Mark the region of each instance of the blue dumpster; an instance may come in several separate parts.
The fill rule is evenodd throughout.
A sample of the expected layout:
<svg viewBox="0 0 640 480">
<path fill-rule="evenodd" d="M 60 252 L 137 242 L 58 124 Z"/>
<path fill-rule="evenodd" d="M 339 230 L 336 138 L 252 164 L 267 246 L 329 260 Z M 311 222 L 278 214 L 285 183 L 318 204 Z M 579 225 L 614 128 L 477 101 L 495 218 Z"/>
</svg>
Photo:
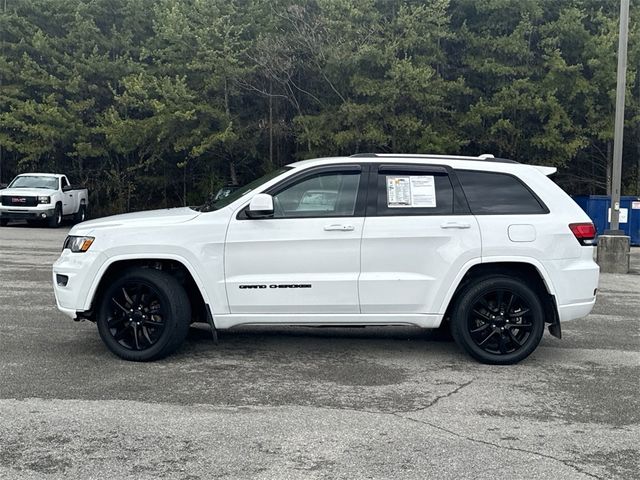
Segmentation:
<svg viewBox="0 0 640 480">
<path fill-rule="evenodd" d="M 598 234 L 602 234 L 605 230 L 609 229 L 610 225 L 608 217 L 611 204 L 611 200 L 610 196 L 602 195 L 579 195 L 572 197 L 577 204 L 587 213 L 592 220 L 597 230 Z M 631 237 L 631 245 L 640 246 L 640 197 L 632 196 L 623 196 L 620 203 L 621 213 L 620 229 L 627 235 Z M 623 215 L 622 209 L 626 209 L 627 221 L 623 223 Z"/>
</svg>

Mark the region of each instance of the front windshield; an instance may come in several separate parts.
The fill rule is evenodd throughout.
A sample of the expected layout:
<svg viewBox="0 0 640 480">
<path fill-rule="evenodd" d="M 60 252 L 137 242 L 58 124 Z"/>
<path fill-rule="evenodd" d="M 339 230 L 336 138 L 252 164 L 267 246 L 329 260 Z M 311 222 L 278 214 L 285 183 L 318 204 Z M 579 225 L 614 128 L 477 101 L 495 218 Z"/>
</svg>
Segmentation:
<svg viewBox="0 0 640 480">
<path fill-rule="evenodd" d="M 243 186 L 232 192 L 226 197 L 210 201 L 199 207 L 193 208 L 199 211 L 206 212 L 217 210 L 223 208 L 237 200 L 251 191 L 257 188 L 290 169 L 290 167 L 283 167 L 267 174 L 244 186 Z"/>
<path fill-rule="evenodd" d="M 58 190 L 58 180 L 56 177 L 48 176 L 34 176 L 30 175 L 28 176 L 19 176 L 14 179 L 11 183 L 8 188 L 32 188 L 47 189 Z"/>
</svg>

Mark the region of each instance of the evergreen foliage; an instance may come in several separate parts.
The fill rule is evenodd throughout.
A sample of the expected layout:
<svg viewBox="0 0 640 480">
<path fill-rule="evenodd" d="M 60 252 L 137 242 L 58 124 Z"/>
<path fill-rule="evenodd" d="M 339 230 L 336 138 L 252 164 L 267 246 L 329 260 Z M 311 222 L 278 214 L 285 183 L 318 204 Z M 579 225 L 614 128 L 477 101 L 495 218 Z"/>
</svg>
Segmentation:
<svg viewBox="0 0 640 480">
<path fill-rule="evenodd" d="M 491 153 L 523 162 L 558 166 L 560 183 L 572 193 L 605 193 L 612 150 L 619 2 L 595 0 L 270 0 L 1 0 L 0 5 L 0 115 L 1 181 L 25 171 L 61 171 L 89 188 L 98 214 L 198 203 L 225 183 L 244 183 L 269 170 L 298 159 L 364 152 L 386 152 L 470 154 Z M 629 48 L 623 188 L 625 194 L 640 194 L 640 6 L 632 4 Z"/>
</svg>

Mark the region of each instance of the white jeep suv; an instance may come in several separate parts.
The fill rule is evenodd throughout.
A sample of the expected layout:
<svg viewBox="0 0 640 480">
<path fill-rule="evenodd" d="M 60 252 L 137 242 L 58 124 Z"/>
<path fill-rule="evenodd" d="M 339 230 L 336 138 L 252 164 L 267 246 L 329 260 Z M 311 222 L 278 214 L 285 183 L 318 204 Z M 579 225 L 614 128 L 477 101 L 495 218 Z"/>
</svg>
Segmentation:
<svg viewBox="0 0 640 480">
<path fill-rule="evenodd" d="M 127 360 L 148 361 L 167 355 L 182 345 L 192 321 L 208 322 L 214 330 L 249 324 L 322 326 L 411 325 L 427 328 L 449 327 L 456 342 L 475 359 L 485 363 L 508 364 L 522 360 L 537 348 L 547 323 L 551 334 L 561 337 L 560 323 L 588 315 L 594 305 L 600 269 L 593 259 L 595 230 L 588 216 L 548 177 L 555 169 L 488 157 L 459 157 L 431 155 L 363 154 L 301 161 L 267 175 L 215 202 L 196 208 L 183 208 L 118 215 L 74 226 L 52 271 L 58 308 L 73 318 L 95 320 L 101 337 L 111 351 Z"/>
</svg>

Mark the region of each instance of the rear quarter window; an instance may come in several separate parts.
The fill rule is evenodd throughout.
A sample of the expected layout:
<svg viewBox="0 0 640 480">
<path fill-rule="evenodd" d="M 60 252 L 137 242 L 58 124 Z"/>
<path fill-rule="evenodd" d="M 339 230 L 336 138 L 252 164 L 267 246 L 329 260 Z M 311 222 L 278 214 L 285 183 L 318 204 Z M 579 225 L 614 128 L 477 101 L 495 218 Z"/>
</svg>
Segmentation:
<svg viewBox="0 0 640 480">
<path fill-rule="evenodd" d="M 547 208 L 522 181 L 511 175 L 502 173 L 461 170 L 456 170 L 456 174 L 460 182 L 472 213 L 477 215 L 532 214 L 544 214 L 550 212 Z"/>
</svg>

